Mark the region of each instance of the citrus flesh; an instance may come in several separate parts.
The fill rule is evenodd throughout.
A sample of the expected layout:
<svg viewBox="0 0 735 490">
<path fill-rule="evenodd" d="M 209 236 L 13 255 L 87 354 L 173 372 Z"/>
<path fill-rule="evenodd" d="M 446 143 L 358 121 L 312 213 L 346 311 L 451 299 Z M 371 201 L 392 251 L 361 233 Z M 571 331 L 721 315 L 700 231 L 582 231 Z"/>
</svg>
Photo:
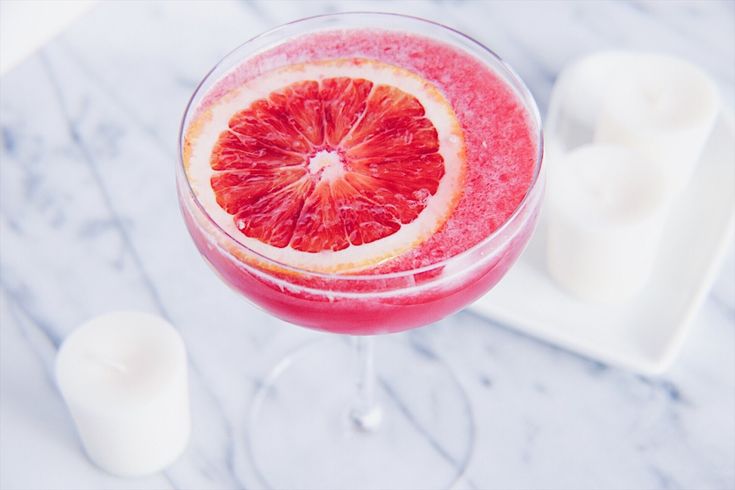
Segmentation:
<svg viewBox="0 0 735 490">
<path fill-rule="evenodd" d="M 415 248 L 441 228 L 461 196 L 466 164 L 463 133 L 452 108 L 439 90 L 413 72 L 386 63 L 361 59 L 344 59 L 291 65 L 265 73 L 224 95 L 199 114 L 189 126 L 185 139 L 184 158 L 188 178 L 196 195 L 212 219 L 233 238 L 263 256 L 289 266 L 324 272 L 345 272 L 366 269 Z"/>
</svg>

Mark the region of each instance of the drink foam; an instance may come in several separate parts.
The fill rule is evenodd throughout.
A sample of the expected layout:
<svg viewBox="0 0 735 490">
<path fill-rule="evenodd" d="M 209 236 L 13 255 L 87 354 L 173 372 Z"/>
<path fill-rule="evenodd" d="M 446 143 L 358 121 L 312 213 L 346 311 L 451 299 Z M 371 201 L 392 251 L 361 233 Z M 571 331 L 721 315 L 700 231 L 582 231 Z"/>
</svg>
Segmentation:
<svg viewBox="0 0 735 490">
<path fill-rule="evenodd" d="M 268 71 L 287 65 L 312 61 L 352 57 L 367 58 L 393 64 L 412 71 L 434 84 L 450 102 L 464 131 L 467 162 L 467 171 L 463 194 L 454 211 L 442 228 L 420 246 L 375 268 L 373 272 L 390 272 L 413 269 L 442 261 L 468 249 L 485 239 L 506 222 L 520 204 L 533 182 L 538 146 L 533 123 L 522 102 L 507 83 L 487 65 L 470 54 L 447 44 L 412 34 L 391 31 L 358 29 L 323 32 L 301 36 L 247 60 L 215 85 L 198 108 L 203 109 L 237 86 Z"/>
</svg>

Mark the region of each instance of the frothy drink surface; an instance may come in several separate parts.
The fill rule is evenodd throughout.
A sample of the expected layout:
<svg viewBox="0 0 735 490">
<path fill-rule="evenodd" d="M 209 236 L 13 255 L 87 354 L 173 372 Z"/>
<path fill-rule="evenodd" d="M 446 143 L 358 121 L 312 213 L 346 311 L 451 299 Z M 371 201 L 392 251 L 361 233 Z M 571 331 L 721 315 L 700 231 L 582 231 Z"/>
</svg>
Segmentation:
<svg viewBox="0 0 735 490">
<path fill-rule="evenodd" d="M 467 171 L 462 195 L 455 210 L 443 226 L 429 239 L 414 249 L 375 268 L 372 272 L 388 272 L 413 269 L 441 261 L 464 251 L 486 238 L 508 219 L 525 196 L 533 180 L 538 143 L 526 109 L 507 83 L 491 69 L 473 56 L 449 45 L 411 34 L 371 30 L 327 31 L 299 37 L 248 60 L 217 84 L 205 99 L 200 110 L 244 82 L 272 69 L 291 64 L 339 58 L 369 58 L 396 65 L 414 72 L 435 85 L 451 104 L 463 129 L 466 147 Z"/>
</svg>

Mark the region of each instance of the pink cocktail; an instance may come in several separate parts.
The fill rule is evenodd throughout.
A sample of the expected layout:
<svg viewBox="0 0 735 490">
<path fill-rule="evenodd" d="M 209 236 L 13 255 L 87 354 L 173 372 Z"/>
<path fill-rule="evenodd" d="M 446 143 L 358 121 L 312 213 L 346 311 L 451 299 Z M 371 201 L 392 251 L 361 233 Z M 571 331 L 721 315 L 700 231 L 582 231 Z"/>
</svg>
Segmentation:
<svg viewBox="0 0 735 490">
<path fill-rule="evenodd" d="M 430 324 L 460 310 L 493 287 L 517 259 L 534 229 L 542 192 L 540 124 L 534 101 L 521 81 L 498 57 L 475 41 L 439 25 L 407 17 L 383 14 L 345 14 L 308 19 L 287 25 L 253 39 L 226 57 L 201 83 L 187 109 L 181 132 L 182 163 L 177 174 L 179 197 L 185 221 L 199 251 L 226 283 L 268 312 L 288 322 L 313 329 L 360 336 L 396 332 Z M 316 462 L 306 463 L 314 441 L 273 446 L 273 430 L 288 431 L 295 413 L 266 422 L 278 408 L 267 408 L 270 391 L 311 382 L 324 391 L 318 368 L 312 378 L 287 380 L 279 367 L 256 399 L 252 421 L 269 430 L 250 438 L 250 455 L 262 483 L 271 486 L 398 486 L 395 480 L 363 476 L 370 471 L 360 461 L 365 451 L 387 464 L 400 457 L 390 445 L 385 425 L 366 443 L 359 437 L 328 438 L 323 444 L 336 449 L 332 459 L 347 457 L 352 469 L 338 477 L 327 468 L 312 475 Z M 381 419 L 373 372 L 371 338 L 356 339 L 360 363 L 357 401 L 348 406 L 354 431 L 375 432 Z M 308 469 L 289 480 L 275 469 L 285 453 Z M 333 406 L 295 412 L 304 424 L 331 411 Z M 425 471 L 406 485 L 444 485 L 437 476 Z M 288 360 L 289 371 L 308 372 L 309 363 L 320 364 L 326 354 L 317 353 L 298 370 Z M 335 402 L 328 396 L 314 391 L 315 404 Z M 463 455 L 447 474 L 459 473 L 467 459 Z M 377 452 L 376 434 L 383 434 L 387 445 Z M 463 395 L 450 371 L 444 379 Z"/>
</svg>

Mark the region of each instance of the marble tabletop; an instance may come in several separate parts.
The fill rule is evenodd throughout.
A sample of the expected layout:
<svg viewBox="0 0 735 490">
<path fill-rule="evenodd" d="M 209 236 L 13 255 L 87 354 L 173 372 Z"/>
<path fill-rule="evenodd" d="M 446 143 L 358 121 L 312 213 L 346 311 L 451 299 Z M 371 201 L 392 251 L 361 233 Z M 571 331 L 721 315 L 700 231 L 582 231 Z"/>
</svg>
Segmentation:
<svg viewBox="0 0 735 490">
<path fill-rule="evenodd" d="M 304 339 L 322 335 L 284 324 L 250 306 L 220 282 L 200 259 L 183 226 L 174 195 L 176 136 L 182 111 L 197 82 L 215 61 L 248 37 L 283 22 L 319 13 L 375 9 L 404 12 L 440 21 L 480 39 L 508 60 L 527 82 L 544 113 L 555 76 L 569 59 L 598 49 L 616 47 L 648 49 L 673 53 L 700 64 L 717 79 L 730 106 L 735 94 L 735 2 L 421 2 L 316 1 L 260 2 L 101 2 L 62 34 L 0 79 L 1 130 L 0 231 L 0 341 L 0 489 L 226 489 L 259 488 L 242 452 L 245 412 L 257 385 L 278 356 Z M 653 379 L 605 366 L 519 334 L 467 311 L 397 338 L 419 337 L 455 366 L 470 397 L 476 417 L 476 450 L 461 489 L 731 489 L 735 487 L 735 258 L 731 251 L 677 361 L 666 374 Z M 166 316 L 179 328 L 189 348 L 194 429 L 189 449 L 175 465 L 160 475 L 131 480 L 114 478 L 95 468 L 85 457 L 54 382 L 52 368 L 58 344 L 77 324 L 94 315 L 115 309 L 138 309 Z"/>
</svg>

